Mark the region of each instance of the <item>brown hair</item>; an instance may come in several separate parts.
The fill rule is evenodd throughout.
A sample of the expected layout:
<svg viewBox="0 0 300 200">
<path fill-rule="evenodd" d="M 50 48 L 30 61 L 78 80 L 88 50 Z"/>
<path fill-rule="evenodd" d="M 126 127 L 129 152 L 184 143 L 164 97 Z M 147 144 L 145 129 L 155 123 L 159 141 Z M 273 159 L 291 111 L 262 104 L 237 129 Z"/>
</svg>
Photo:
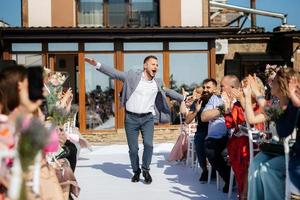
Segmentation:
<svg viewBox="0 0 300 200">
<path fill-rule="evenodd" d="M 280 90 L 281 91 L 283 95 L 288 96 L 289 94 L 289 89 L 288 85 L 290 80 L 290 78 L 296 76 L 299 80 L 299 73 L 292 68 L 288 67 L 289 68 L 282 68 L 278 70 L 276 74 L 275 79 L 277 79 Z"/>
<path fill-rule="evenodd" d="M 3 95 L 3 93 L 0 89 L 0 114 L 6 113 L 7 112 L 6 101 L 5 95 Z"/>
<path fill-rule="evenodd" d="M 9 114 L 9 112 L 13 111 L 20 103 L 20 101 L 18 89 L 18 83 L 26 78 L 27 78 L 27 71 L 25 67 L 20 65 L 15 65 L 7 67 L 0 72 L 0 93 L 2 93 L 1 98 L 1 103 L 3 107 L 3 114 Z"/>
</svg>

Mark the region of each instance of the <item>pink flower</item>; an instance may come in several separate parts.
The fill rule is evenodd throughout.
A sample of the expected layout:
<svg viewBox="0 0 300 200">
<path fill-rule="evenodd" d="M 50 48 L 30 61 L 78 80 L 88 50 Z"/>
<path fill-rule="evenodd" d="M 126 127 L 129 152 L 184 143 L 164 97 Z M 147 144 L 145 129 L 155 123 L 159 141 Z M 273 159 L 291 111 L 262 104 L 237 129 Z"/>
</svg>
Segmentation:
<svg viewBox="0 0 300 200">
<path fill-rule="evenodd" d="M 25 117 L 22 122 L 22 129 L 24 130 L 28 129 L 29 125 L 30 127 L 31 121 L 30 117 Z"/>
<path fill-rule="evenodd" d="M 50 78 L 50 83 L 54 86 L 59 86 L 59 82 L 58 79 L 52 78 L 51 80 Z"/>
<path fill-rule="evenodd" d="M 51 134 L 50 136 L 50 140 L 48 144 L 44 147 L 43 151 L 46 153 L 55 152 L 58 150 L 59 146 L 59 138 L 58 133 L 56 129 L 53 129 L 50 134 Z"/>
</svg>

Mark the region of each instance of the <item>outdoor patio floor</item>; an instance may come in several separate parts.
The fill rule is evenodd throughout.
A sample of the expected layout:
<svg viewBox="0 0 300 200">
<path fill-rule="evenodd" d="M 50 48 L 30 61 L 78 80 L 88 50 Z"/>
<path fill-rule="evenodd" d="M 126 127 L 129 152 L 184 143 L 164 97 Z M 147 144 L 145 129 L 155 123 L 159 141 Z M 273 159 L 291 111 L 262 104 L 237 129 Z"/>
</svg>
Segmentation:
<svg viewBox="0 0 300 200">
<path fill-rule="evenodd" d="M 92 152 L 86 149 L 82 150 L 77 165 L 76 172 L 76 176 L 81 189 L 80 195 L 78 199 L 83 200 L 144 200 L 192 200 L 201 199 L 222 200 L 228 199 L 227 195 L 217 190 L 215 180 L 210 184 L 202 184 L 198 181 L 199 177 L 199 173 L 183 163 L 171 163 L 166 160 L 169 153 L 174 144 L 165 143 L 154 145 L 154 150 L 150 172 L 153 179 L 153 183 L 149 185 L 143 184 L 143 178 L 141 175 L 141 181 L 133 184 L 130 180 L 132 175 L 128 153 L 128 149 L 127 145 L 94 146 Z M 142 153 L 143 147 L 140 145 L 140 156 Z M 235 199 L 236 193 L 234 192 L 231 199 Z M 223 183 L 220 184 L 222 189 Z"/>
</svg>

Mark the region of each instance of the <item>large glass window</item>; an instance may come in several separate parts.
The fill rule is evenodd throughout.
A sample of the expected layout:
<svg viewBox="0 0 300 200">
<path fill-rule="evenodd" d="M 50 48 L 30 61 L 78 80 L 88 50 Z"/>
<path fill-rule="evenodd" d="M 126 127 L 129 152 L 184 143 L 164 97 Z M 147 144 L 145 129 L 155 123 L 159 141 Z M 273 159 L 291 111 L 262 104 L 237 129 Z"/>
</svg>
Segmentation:
<svg viewBox="0 0 300 200">
<path fill-rule="evenodd" d="M 40 54 L 12 54 L 12 59 L 16 61 L 18 65 L 19 64 L 21 65 L 28 66 L 38 65 L 42 66 L 42 55 Z"/>
<path fill-rule="evenodd" d="M 158 20 L 158 4 L 156 0 L 131 0 L 131 9 L 129 15 L 129 20 L 128 22 L 129 26 L 143 26 L 141 27 L 148 26 L 157 26 L 159 25 Z"/>
<path fill-rule="evenodd" d="M 163 50 L 163 43 L 161 42 L 125 42 L 124 45 L 124 50 L 127 51 L 135 51 L 139 50 L 143 51 L 156 50 Z"/>
<path fill-rule="evenodd" d="M 109 0 L 108 10 L 109 22 L 108 24 L 111 26 L 115 26 L 122 27 L 126 25 L 127 17 L 126 9 L 126 5 L 125 0 Z"/>
<path fill-rule="evenodd" d="M 78 51 L 78 43 L 48 43 L 48 50 L 51 51 Z"/>
<path fill-rule="evenodd" d="M 158 59 L 158 64 L 159 66 L 158 71 L 156 75 L 156 77 L 162 79 L 163 75 L 163 57 L 162 53 L 125 53 L 124 56 L 124 71 L 133 70 L 139 71 L 137 70 L 143 71 L 143 62 L 146 56 L 153 55 L 157 57 Z"/>
<path fill-rule="evenodd" d="M 27 51 L 42 51 L 42 44 L 40 43 L 12 43 L 12 51 L 24 51 L 22 52 Z"/>
<path fill-rule="evenodd" d="M 106 43 L 102 42 L 104 43 L 84 43 L 84 50 L 87 51 L 113 51 L 114 49 L 114 44 L 112 43 Z"/>
<path fill-rule="evenodd" d="M 170 53 L 170 88 L 180 93 L 181 93 L 181 88 L 184 87 L 186 91 L 192 92 L 195 86 L 200 85 L 204 79 L 208 78 L 208 54 L 206 53 L 194 52 L 196 53 L 187 52 Z M 171 102 L 172 108 L 172 124 L 179 124 L 179 104 L 175 102 Z"/>
<path fill-rule="evenodd" d="M 208 43 L 206 42 L 170 42 L 169 45 L 169 50 L 207 50 L 208 48 Z"/>
<path fill-rule="evenodd" d="M 80 0 L 79 3 L 78 23 L 79 26 L 102 26 L 103 24 L 103 0 Z"/>
<path fill-rule="evenodd" d="M 86 106 L 86 128 L 96 130 L 115 129 L 115 115 L 114 92 L 114 80 L 102 73 L 98 71 L 92 66 L 86 63 L 85 64 L 85 72 Z M 100 61 L 105 64 L 114 67 L 114 54 L 87 54 L 84 56 Z"/>
</svg>

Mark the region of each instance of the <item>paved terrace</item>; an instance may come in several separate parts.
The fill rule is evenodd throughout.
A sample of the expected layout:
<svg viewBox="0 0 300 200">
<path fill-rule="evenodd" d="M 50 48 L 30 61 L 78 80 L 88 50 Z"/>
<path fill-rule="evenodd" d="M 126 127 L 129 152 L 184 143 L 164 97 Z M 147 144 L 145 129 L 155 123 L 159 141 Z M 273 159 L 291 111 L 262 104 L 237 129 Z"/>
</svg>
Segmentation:
<svg viewBox="0 0 300 200">
<path fill-rule="evenodd" d="M 116 145 L 94 146 L 92 152 L 86 149 L 82 150 L 78 163 L 76 171 L 76 175 L 81 189 L 80 200 L 137 200 L 196 200 L 200 199 L 223 200 L 227 200 L 227 195 L 217 190 L 214 180 L 211 184 L 201 184 L 198 180 L 200 173 L 187 166 L 182 163 L 171 163 L 166 160 L 169 153 L 173 146 L 173 143 L 161 143 L 154 145 L 154 153 L 151 166 L 151 174 L 153 178 L 152 184 L 146 185 L 142 181 L 135 183 L 129 182 L 132 175 L 131 170 L 128 153 L 128 149 L 127 145 Z M 142 153 L 143 146 L 140 146 L 140 153 Z M 236 193 L 234 193 L 232 199 L 235 199 Z"/>
</svg>

